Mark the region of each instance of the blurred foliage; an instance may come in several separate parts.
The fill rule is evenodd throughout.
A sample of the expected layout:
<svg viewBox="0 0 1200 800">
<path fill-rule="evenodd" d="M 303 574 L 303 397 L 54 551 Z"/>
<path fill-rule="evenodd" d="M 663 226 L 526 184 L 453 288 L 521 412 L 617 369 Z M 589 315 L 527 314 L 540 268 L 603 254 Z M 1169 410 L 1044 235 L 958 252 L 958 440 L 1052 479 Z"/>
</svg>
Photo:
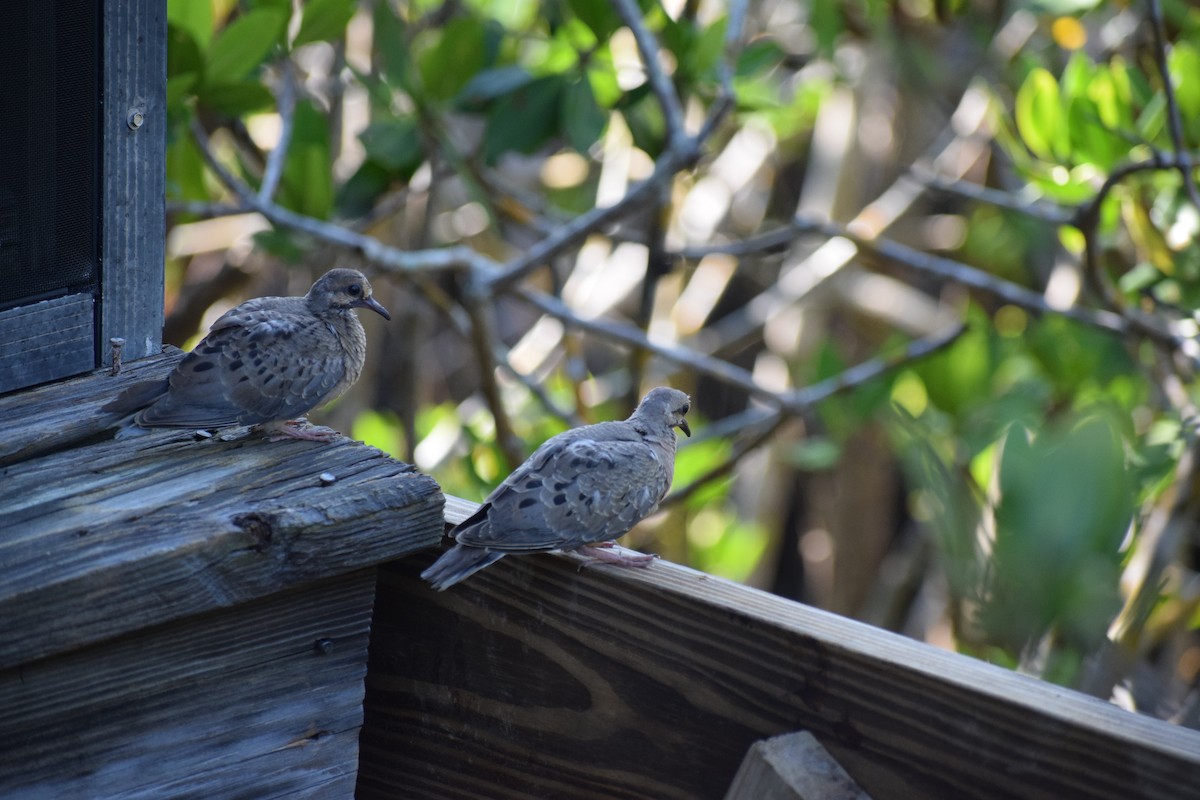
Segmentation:
<svg viewBox="0 0 1200 800">
<path fill-rule="evenodd" d="M 814 385 L 871 358 L 899 358 L 896 367 L 796 413 L 756 441 L 743 431 L 762 407 L 693 362 L 656 359 L 494 297 L 500 349 L 525 380 L 497 368 L 472 345 L 463 280 L 440 273 L 399 277 L 383 293 L 399 319 L 372 341 L 373 370 L 330 414 L 360 439 L 431 470 L 448 493 L 481 500 L 503 477 L 511 460 L 497 431 L 501 412 L 527 452 L 574 420 L 622 418 L 641 389 L 667 381 L 694 393 L 697 437 L 679 452 L 675 487 L 704 483 L 638 529 L 630 542 L 712 572 L 898 629 L 1187 723 L 1196 725 L 1200 611 L 1199 540 L 1190 505 L 1200 275 L 1197 192 L 1178 165 L 1200 156 L 1200 10 L 1182 0 L 1163 1 L 1161 51 L 1145 6 L 1101 1 L 833 3 L 792 0 L 748 5 L 744 31 L 729 38 L 730 4 L 638 1 L 644 27 L 660 44 L 659 62 L 679 97 L 689 133 L 733 94 L 699 159 L 664 183 L 652 209 L 625 215 L 529 278 L 528 285 L 557 294 L 583 318 L 623 318 L 659 338 L 738 365 L 769 389 Z M 608 0 L 401 2 L 397 0 L 169 0 L 169 200 L 173 206 L 167 297 L 175 309 L 234 272 L 255 274 L 254 290 L 299 291 L 334 258 L 355 258 L 297 227 L 267 226 L 215 178 L 188 126 L 198 120 L 223 166 L 258 191 L 285 116 L 291 136 L 272 202 L 315 220 L 331 220 L 408 251 L 460 243 L 503 261 L 597 204 L 611 204 L 671 148 L 669 122 L 627 27 Z M 985 273 L 1001 291 L 908 265 L 858 259 L 827 269 L 807 237 L 726 256 L 719 248 L 788 227 L 798 210 L 867 223 L 886 236 Z M 948 176 L 948 186 L 923 188 L 884 224 L 896 179 L 914 167 Z M 965 320 L 965 332 L 939 353 L 917 360 L 902 357 L 911 340 L 934 333 L 944 316 Z M 1123 320 L 1125 335 L 1053 311 L 1076 305 Z M 294 81 L 294 112 L 282 108 L 286 81 Z M 483 389 L 494 370 L 502 409 Z M 1019 300 L 1005 286 L 1023 287 L 1045 301 Z"/>
</svg>

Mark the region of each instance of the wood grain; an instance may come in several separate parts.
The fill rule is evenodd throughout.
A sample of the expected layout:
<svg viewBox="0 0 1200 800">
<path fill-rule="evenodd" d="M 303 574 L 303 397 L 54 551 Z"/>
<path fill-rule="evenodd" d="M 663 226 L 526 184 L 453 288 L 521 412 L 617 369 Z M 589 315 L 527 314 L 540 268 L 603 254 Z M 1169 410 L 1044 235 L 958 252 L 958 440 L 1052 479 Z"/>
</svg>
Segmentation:
<svg viewBox="0 0 1200 800">
<path fill-rule="evenodd" d="M 111 364 L 109 338 L 125 338 L 124 357 L 129 361 L 158 353 L 161 348 L 165 239 L 165 172 L 167 131 L 166 84 L 167 28 L 166 5 L 162 0 L 126 0 L 102 4 L 103 26 L 103 101 L 101 119 L 101 297 L 98 345 L 101 364 Z M 142 124 L 135 129 L 129 125 L 129 114 L 135 110 L 142 112 Z"/>
<path fill-rule="evenodd" d="M 24 387 L 91 370 L 95 365 L 93 297 L 89 294 L 74 294 L 0 312 L 0 394 Z"/>
<path fill-rule="evenodd" d="M 126 364 L 120 374 L 112 376 L 109 369 L 99 369 L 75 378 L 11 394 L 0 396 L 0 420 L 4 420 L 4 435 L 0 437 L 0 466 L 18 463 L 36 456 L 67 449 L 96 438 L 112 438 L 111 417 L 100 412 L 100 407 L 112 400 L 125 388 L 137 382 L 166 376 L 183 355 L 177 348 L 169 348 L 161 354 Z"/>
<path fill-rule="evenodd" d="M 18 428 L 6 446 L 12 458 L 41 453 L 0 467 L 0 560 L 0 616 L 17 635 L 0 637 L 0 669 L 9 667 L 159 623 L 241 603 L 291 587 L 362 568 L 435 545 L 442 532 L 442 494 L 434 481 L 375 449 L 344 439 L 332 444 L 296 441 L 269 442 L 259 437 L 198 439 L 187 431 L 158 430 L 129 440 L 87 439 L 86 425 L 55 439 L 40 419 L 33 434 Z M 112 397 L 113 384 L 166 372 L 174 358 L 139 363 L 129 378 L 93 377 L 2 399 L 19 419 L 30 420 L 41 408 L 54 421 L 67 409 L 91 418 L 93 406 Z"/>
<path fill-rule="evenodd" d="M 371 651 L 358 795 L 362 799 L 413 797 L 721 798 L 749 745 L 760 739 L 801 729 L 811 731 L 873 798 L 1161 798 L 1200 784 L 1200 733 L 1129 713 L 1082 695 L 672 564 L 659 561 L 645 571 L 594 565 L 580 571 L 578 560 L 554 556 L 510 557 L 444 593 L 433 592 L 417 576 L 432 556 L 407 558 L 381 570 Z"/>
<path fill-rule="evenodd" d="M 0 502 L 0 613 L 19 636 L 0 637 L 0 669 L 160 622 L 242 602 L 306 582 L 352 570 L 433 546 L 442 534 L 441 495 L 435 481 L 369 447 L 347 441 L 335 443 L 193 440 L 189 434 L 164 432 L 125 442 L 106 442 L 45 457 L 2 470 L 5 493 Z M 331 486 L 319 479 L 325 472 L 338 478 Z"/>
<path fill-rule="evenodd" d="M 246 798 L 351 797 L 357 762 L 357 746 L 375 570 L 367 569 L 233 608 L 208 613 L 187 623 L 138 631 L 99 645 L 0 672 L 0 795 L 9 800 L 91 800 L 95 798 Z"/>
</svg>

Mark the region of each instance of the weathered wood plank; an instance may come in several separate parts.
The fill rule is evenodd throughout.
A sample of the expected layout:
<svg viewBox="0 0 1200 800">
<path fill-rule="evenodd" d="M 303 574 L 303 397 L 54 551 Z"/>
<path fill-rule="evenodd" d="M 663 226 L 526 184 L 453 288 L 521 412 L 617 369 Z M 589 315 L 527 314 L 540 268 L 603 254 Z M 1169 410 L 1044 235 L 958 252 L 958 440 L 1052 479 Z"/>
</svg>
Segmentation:
<svg viewBox="0 0 1200 800">
<path fill-rule="evenodd" d="M 798 732 L 756 742 L 747 753 L 724 800 L 871 800 L 820 743 L 809 732 Z"/>
<path fill-rule="evenodd" d="M 0 394 L 24 387 L 91 370 L 95 365 L 93 297 L 89 294 L 75 294 L 8 310 L 0 313 Z"/>
<path fill-rule="evenodd" d="M 165 376 L 184 355 L 178 349 L 168 348 L 167 352 L 126 364 L 119 375 L 111 376 L 108 369 L 99 369 L 76 378 L 7 395 L 0 397 L 0 418 L 3 422 L 4 432 L 0 439 L 0 466 L 11 464 L 50 452 L 58 451 L 104 434 L 109 416 L 99 413 L 99 408 L 116 397 L 121 390 L 137 382 Z"/>
<path fill-rule="evenodd" d="M 126 0 L 102 4 L 104 47 L 102 118 L 101 253 L 100 363 L 111 364 L 109 338 L 125 338 L 124 357 L 131 360 L 160 352 L 163 317 L 163 268 L 165 245 L 165 160 L 168 123 L 166 105 L 166 62 L 167 36 L 166 3 L 161 0 Z"/>
<path fill-rule="evenodd" d="M 1200 784 L 1200 733 L 1122 711 L 1102 701 L 662 561 L 645 570 L 579 566 L 576 560 L 549 555 L 506 559 L 445 593 L 433 592 L 417 575 L 432 557 L 424 554 L 382 568 L 374 623 L 358 791 L 359 798 L 444 797 L 704 798 L 721 796 L 753 741 L 799 729 L 810 730 L 872 797 L 1053 798 L 1160 798 Z"/>
<path fill-rule="evenodd" d="M 0 673 L 0 795 L 9 800 L 89 800 L 93 798 L 348 798 L 352 796 L 375 571 L 368 569 L 237 607 L 142 631 Z"/>
<path fill-rule="evenodd" d="M 0 669 L 164 621 L 246 601 L 295 585 L 357 569 L 435 545 L 442 531 L 442 497 L 436 482 L 374 449 L 345 439 L 332 444 L 247 438 L 235 441 L 197 440 L 188 432 L 158 431 L 131 440 L 103 442 L 0 468 L 4 491 L 0 503 L 0 615 L 20 636 L 0 637 Z M 327 486 L 321 475 L 337 479 Z"/>
</svg>

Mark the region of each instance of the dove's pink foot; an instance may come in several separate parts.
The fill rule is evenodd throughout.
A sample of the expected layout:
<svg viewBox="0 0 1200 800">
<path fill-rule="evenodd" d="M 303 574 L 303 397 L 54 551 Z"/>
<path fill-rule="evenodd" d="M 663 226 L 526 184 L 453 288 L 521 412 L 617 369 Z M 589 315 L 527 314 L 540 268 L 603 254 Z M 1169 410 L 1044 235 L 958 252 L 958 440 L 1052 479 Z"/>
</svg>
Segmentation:
<svg viewBox="0 0 1200 800">
<path fill-rule="evenodd" d="M 623 552 L 614 550 L 617 544 L 613 541 L 607 541 L 588 546 L 583 546 L 577 549 L 576 552 L 594 561 L 620 566 L 645 568 L 659 556 L 651 554 L 627 554 Z"/>
<path fill-rule="evenodd" d="M 323 426 L 310 426 L 303 420 L 291 420 L 278 423 L 273 423 L 263 426 L 264 430 L 269 433 L 268 441 L 273 442 L 283 441 L 289 439 L 296 439 L 308 441 L 333 442 L 341 436 L 339 432 L 331 428 Z"/>
</svg>

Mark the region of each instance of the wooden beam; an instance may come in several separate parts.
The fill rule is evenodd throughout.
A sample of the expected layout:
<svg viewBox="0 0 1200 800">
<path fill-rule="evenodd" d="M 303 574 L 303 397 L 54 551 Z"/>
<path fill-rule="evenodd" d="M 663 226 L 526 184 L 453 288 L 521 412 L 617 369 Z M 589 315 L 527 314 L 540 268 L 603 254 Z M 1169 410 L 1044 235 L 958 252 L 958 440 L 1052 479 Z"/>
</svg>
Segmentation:
<svg viewBox="0 0 1200 800">
<path fill-rule="evenodd" d="M 130 378 L 164 374 L 174 359 L 148 359 L 126 378 L 91 377 L 0 400 L 0 417 L 21 424 L 5 444 L 12 462 L 0 468 L 0 575 L 0 618 L 15 635 L 0 637 L 0 670 L 152 625 L 252 600 L 298 585 L 355 570 L 436 545 L 442 532 L 442 494 L 434 480 L 372 448 L 344 439 L 331 444 L 297 441 L 270 442 L 260 437 L 198 439 L 190 431 L 158 430 L 125 441 L 97 437 L 81 445 L 79 439 L 97 431 L 95 408 Z M 57 440 L 52 429 L 60 421 L 68 430 Z"/>
<path fill-rule="evenodd" d="M 871 800 L 809 732 L 796 732 L 757 742 L 749 749 L 724 800 Z"/>
<path fill-rule="evenodd" d="M 167 4 L 162 0 L 125 0 L 103 3 L 103 103 L 101 113 L 101 285 L 98 346 L 99 364 L 111 364 L 110 337 L 125 338 L 123 357 L 132 360 L 160 352 L 163 317 L 163 270 L 165 247 L 165 177 L 167 120 L 166 97 Z"/>
<path fill-rule="evenodd" d="M 569 796 L 575 798 L 721 798 L 748 747 L 759 739 L 802 729 L 812 732 L 866 792 L 878 800 L 913 797 L 1052 798 L 1083 796 L 1121 800 L 1175 796 L 1200 784 L 1200 733 L 1127 712 L 1093 698 L 670 563 L 658 561 L 645 571 L 589 565 L 560 556 L 510 557 L 444 593 L 434 592 L 417 576 L 432 558 L 421 554 L 382 569 L 373 632 L 358 792 L 359 798 Z M 451 500 L 447 519 L 459 519 L 469 506 Z"/>
<path fill-rule="evenodd" d="M 375 570 L 368 569 L 176 624 L 139 631 L 108 642 L 0 672 L 0 795 L 8 800 L 122 798 L 352 798 Z"/>
</svg>

